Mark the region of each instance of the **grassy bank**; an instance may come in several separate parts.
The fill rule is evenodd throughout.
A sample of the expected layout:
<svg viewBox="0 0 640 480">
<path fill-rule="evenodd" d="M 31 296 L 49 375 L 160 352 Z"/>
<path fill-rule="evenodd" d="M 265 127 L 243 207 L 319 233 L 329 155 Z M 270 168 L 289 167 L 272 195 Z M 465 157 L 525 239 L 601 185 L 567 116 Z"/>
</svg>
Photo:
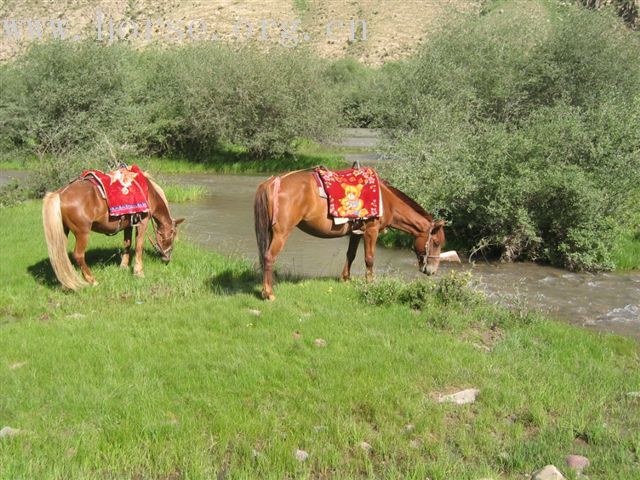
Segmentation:
<svg viewBox="0 0 640 480">
<path fill-rule="evenodd" d="M 640 385 L 639 345 L 629 339 L 595 334 L 519 312 L 510 312 L 482 303 L 472 306 L 427 302 L 419 312 L 402 305 L 373 306 L 364 302 L 356 284 L 345 285 L 330 279 L 279 282 L 275 304 L 259 301 L 255 268 L 179 241 L 171 264 L 164 266 L 149 250 L 145 258 L 146 279 L 138 279 L 117 267 L 120 239 L 92 235 L 88 257 L 100 285 L 72 295 L 61 291 L 52 277 L 41 232 L 38 202 L 0 210 L 5 250 L 0 275 L 0 425 L 23 429 L 22 435 L 0 440 L 0 478 L 211 478 L 354 477 L 423 478 L 518 478 L 547 463 L 561 465 L 564 454 L 585 453 L 593 462 L 586 473 L 592 478 L 636 478 L 640 473 L 637 453 L 640 446 L 638 400 L 625 395 Z M 476 404 L 466 406 L 437 404 L 436 395 L 468 387 L 481 389 Z M 295 459 L 296 448 L 309 452 L 305 463 Z M 326 340 L 326 347 L 314 344 L 317 337 Z"/>
<path fill-rule="evenodd" d="M 253 158 L 245 148 L 234 146 L 227 146 L 201 158 L 161 157 L 131 157 L 126 159 L 127 164 L 138 164 L 143 168 L 155 173 L 275 173 L 287 170 L 306 168 L 319 165 L 323 165 L 329 168 L 342 168 L 346 165 L 345 160 L 345 153 L 350 153 L 354 150 L 359 153 L 358 149 L 350 149 L 338 146 L 327 146 L 304 140 L 299 142 L 293 154 L 276 155 L 261 159 Z M 36 170 L 43 164 L 42 160 L 35 156 L 22 153 L 5 154 L 0 160 L 0 169 L 25 170 Z M 107 168 L 107 164 L 114 163 L 106 157 L 94 160 L 92 168 Z M 56 160 L 49 158 L 48 162 Z"/>
</svg>

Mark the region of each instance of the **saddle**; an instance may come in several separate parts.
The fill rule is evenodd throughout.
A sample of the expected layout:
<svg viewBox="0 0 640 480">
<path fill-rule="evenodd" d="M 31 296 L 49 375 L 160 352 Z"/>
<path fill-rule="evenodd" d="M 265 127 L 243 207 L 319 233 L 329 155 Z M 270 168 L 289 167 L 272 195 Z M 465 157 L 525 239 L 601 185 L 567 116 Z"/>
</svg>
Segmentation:
<svg viewBox="0 0 640 480">
<path fill-rule="evenodd" d="M 353 168 L 339 171 L 332 171 L 322 167 L 315 167 L 314 172 L 314 177 L 318 186 L 320 196 L 328 200 L 328 215 L 333 218 L 335 224 L 343 224 L 349 222 L 357 222 L 362 223 L 365 219 L 380 217 L 382 213 L 382 202 L 380 184 L 376 171 L 368 167 L 360 167 L 357 163 Z"/>
<path fill-rule="evenodd" d="M 110 216 L 117 217 L 127 215 L 144 213 L 149 211 L 148 198 L 148 187 L 147 180 L 144 174 L 136 165 L 122 167 L 113 171 L 105 173 L 98 170 L 90 170 L 84 171 L 79 178 L 90 181 L 97 186 L 102 197 L 106 200 L 108 207 Z"/>
</svg>

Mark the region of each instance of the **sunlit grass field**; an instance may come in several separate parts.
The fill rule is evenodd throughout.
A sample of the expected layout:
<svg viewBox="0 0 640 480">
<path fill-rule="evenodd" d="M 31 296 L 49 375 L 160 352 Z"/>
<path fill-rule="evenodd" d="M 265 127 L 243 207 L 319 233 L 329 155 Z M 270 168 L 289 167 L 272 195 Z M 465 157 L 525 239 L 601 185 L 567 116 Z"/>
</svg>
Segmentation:
<svg viewBox="0 0 640 480">
<path fill-rule="evenodd" d="M 49 268 L 41 226 L 39 202 L 0 209 L 3 248 L 0 266 L 0 425 L 21 429 L 21 435 L 0 439 L 0 478 L 151 478 L 174 479 L 227 478 L 344 478 L 517 479 L 551 462 L 564 470 L 563 457 L 574 452 L 588 456 L 592 464 L 585 472 L 591 479 L 640 478 L 640 400 L 626 394 L 640 389 L 640 350 L 633 340 L 587 332 L 522 311 L 508 311 L 482 302 L 473 305 L 428 301 L 420 312 L 403 305 L 372 306 L 363 301 L 358 283 L 343 284 L 331 279 L 282 279 L 276 286 L 277 301 L 268 304 L 259 299 L 256 269 L 249 263 L 198 249 L 183 239 L 177 244 L 172 262 L 166 266 L 148 250 L 145 256 L 145 279 L 118 268 L 121 237 L 91 236 L 88 261 L 101 285 L 72 294 L 61 291 Z M 436 403 L 437 395 L 471 387 L 481 389 L 476 403 L 462 406 Z M 305 462 L 294 457 L 297 449 L 309 453 Z"/>
</svg>

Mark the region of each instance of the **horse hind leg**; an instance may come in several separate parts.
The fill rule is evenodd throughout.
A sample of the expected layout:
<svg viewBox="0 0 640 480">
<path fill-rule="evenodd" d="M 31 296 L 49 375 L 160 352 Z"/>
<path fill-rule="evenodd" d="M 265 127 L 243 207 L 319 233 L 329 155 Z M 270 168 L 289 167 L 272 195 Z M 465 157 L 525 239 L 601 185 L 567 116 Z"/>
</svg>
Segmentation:
<svg viewBox="0 0 640 480">
<path fill-rule="evenodd" d="M 287 239 L 293 229 L 291 228 L 281 232 L 279 229 L 274 229 L 270 245 L 264 256 L 263 269 L 263 281 L 262 298 L 271 301 L 275 300 L 275 296 L 273 293 L 273 270 L 276 259 L 278 255 L 281 251 L 285 244 Z"/>
<path fill-rule="evenodd" d="M 98 286 L 98 282 L 95 279 L 85 260 L 85 253 L 88 245 L 89 233 L 88 231 L 86 232 L 75 232 L 76 241 L 73 254 L 74 259 L 80 268 L 85 279 L 88 283 L 94 286 Z"/>
<path fill-rule="evenodd" d="M 351 274 L 351 267 L 356 256 L 357 251 L 362 235 L 358 234 L 351 234 L 349 240 L 349 244 L 346 256 L 346 261 L 342 273 L 342 281 L 349 281 Z"/>
</svg>

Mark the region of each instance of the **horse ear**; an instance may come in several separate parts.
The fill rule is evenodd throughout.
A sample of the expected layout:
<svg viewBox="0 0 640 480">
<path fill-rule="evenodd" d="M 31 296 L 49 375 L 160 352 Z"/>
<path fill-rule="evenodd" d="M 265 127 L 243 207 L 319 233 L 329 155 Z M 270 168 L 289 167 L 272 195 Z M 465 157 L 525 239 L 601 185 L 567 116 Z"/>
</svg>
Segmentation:
<svg viewBox="0 0 640 480">
<path fill-rule="evenodd" d="M 443 220 L 437 220 L 439 221 L 434 222 L 432 226 L 431 231 L 432 234 L 435 233 L 445 225 L 445 221 Z"/>
<path fill-rule="evenodd" d="M 176 226 L 184 222 L 185 220 L 185 218 L 179 218 L 181 219 L 174 220 L 174 225 Z"/>
</svg>

